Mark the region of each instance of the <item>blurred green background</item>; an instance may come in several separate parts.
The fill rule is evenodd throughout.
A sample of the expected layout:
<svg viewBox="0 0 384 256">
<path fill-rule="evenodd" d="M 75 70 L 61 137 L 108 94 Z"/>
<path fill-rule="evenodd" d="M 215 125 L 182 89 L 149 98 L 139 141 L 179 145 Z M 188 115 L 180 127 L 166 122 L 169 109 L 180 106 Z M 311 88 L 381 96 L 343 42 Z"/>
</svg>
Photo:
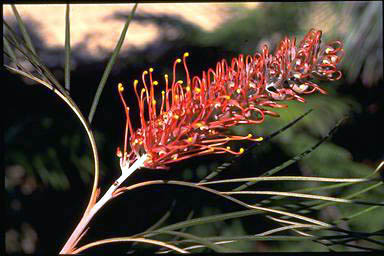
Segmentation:
<svg viewBox="0 0 384 256">
<path fill-rule="evenodd" d="M 279 110 L 280 118 L 267 118 L 263 125 L 235 127 L 232 132 L 240 134 L 268 135 L 312 108 L 312 112 L 297 124 L 271 141 L 253 149 L 251 153 L 221 174 L 219 178 L 256 176 L 282 163 L 312 146 L 333 127 L 338 120 L 347 115 L 348 119 L 332 138 L 318 148 L 308 157 L 282 171 L 281 175 L 298 175 L 332 177 L 362 177 L 370 173 L 384 157 L 382 146 L 384 141 L 382 118 L 384 113 L 383 94 L 383 29 L 382 2 L 359 2 L 260 3 L 257 7 L 247 8 L 241 3 L 225 4 L 224 21 L 210 31 L 178 15 L 146 11 L 145 5 L 140 6 L 131 24 L 150 25 L 156 28 L 159 36 L 142 47 L 131 47 L 121 53 L 103 92 L 92 126 L 96 136 L 101 162 L 101 182 L 104 190 L 119 174 L 118 160 L 115 154 L 116 147 L 122 144 L 125 120 L 116 89 L 118 81 L 128 85 L 125 96 L 130 107 L 134 126 L 137 127 L 137 104 L 133 92 L 129 87 L 133 80 L 141 77 L 141 72 L 152 66 L 155 70 L 155 79 L 160 81 L 163 74 L 170 74 L 173 61 L 188 50 L 190 72 L 197 76 L 223 58 L 229 60 L 239 54 L 252 54 L 266 42 L 274 48 L 282 37 L 296 35 L 298 42 L 312 26 L 323 31 L 323 41 L 342 40 L 346 54 L 341 66 L 344 76 L 340 81 L 321 84 L 330 94 L 309 96 L 305 104 L 288 101 L 289 109 Z M 57 253 L 75 226 L 85 208 L 90 193 L 93 171 L 93 161 L 87 137 L 79 122 L 65 104 L 47 90 L 15 75 L 6 74 L 4 78 L 6 91 L 5 145 L 6 237 L 6 253 Z M 138 233 L 152 225 L 174 204 L 173 212 L 167 223 L 183 221 L 192 209 L 195 216 L 205 216 L 232 211 L 241 208 L 209 194 L 189 189 L 159 185 L 140 189 L 123 195 L 110 204 L 93 220 L 85 241 Z M 106 57 L 96 58 L 84 49 L 85 42 L 72 46 L 75 67 L 71 74 L 71 95 L 86 116 L 107 61 L 110 49 L 99 49 Z M 153 179 L 172 179 L 195 181 L 202 179 L 231 156 L 209 156 L 174 164 L 169 171 L 142 170 L 133 174 L 126 184 Z M 271 223 L 258 215 L 191 228 L 186 231 L 199 236 L 242 235 L 265 231 Z M 28 16 L 22 16 L 39 54 L 58 79 L 63 80 L 64 47 L 47 47 L 41 33 L 39 23 Z M 327 251 L 321 245 L 311 242 L 275 242 L 248 241 L 232 244 L 231 248 L 257 252 L 296 251 Z M 350 230 L 372 232 L 384 228 L 382 207 L 343 225 Z M 362 206 L 350 205 L 339 205 L 326 208 L 315 216 L 325 221 L 330 221 Z M 261 189 L 283 191 L 317 184 L 259 183 Z M 384 192 L 382 188 L 366 194 L 364 198 L 374 201 L 383 200 Z M 323 193 L 330 196 L 342 196 L 360 188 L 356 187 Z M 112 245 L 104 247 L 111 251 L 124 252 L 138 248 Z M 116 11 L 109 19 L 124 20 L 129 13 Z M 341 246 L 333 248 L 344 252 L 352 249 Z M 127 38 L 135 38 L 135 34 L 128 31 Z M 185 16 L 187 10 L 179 5 L 180 10 Z M 184 72 L 180 69 L 177 76 L 182 78 Z M 10 60 L 4 57 L 4 62 L 10 65 Z M 238 146 L 246 146 L 250 144 L 240 142 Z M 143 245 L 142 250 L 152 250 Z M 17 25 L 11 22 L 17 32 Z M 71 24 L 73 30 L 78 25 Z M 365 242 L 355 242 L 361 246 Z"/>
</svg>

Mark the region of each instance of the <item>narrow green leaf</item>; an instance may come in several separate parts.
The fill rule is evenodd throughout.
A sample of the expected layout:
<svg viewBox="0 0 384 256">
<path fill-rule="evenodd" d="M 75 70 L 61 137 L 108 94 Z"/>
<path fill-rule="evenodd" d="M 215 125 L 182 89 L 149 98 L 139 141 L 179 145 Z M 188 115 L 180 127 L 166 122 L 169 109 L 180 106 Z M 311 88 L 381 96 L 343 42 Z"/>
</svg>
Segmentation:
<svg viewBox="0 0 384 256">
<path fill-rule="evenodd" d="M 96 93 L 93 100 L 89 115 L 88 117 L 89 123 L 92 123 L 93 118 L 102 92 L 110 73 L 119 53 L 125 38 L 127 30 L 136 10 L 138 3 L 135 3 L 135 4 L 133 8 L 129 17 L 128 17 L 119 39 L 117 44 L 107 65 L 97 89 Z"/>
<path fill-rule="evenodd" d="M 316 225 L 304 224 L 293 224 L 295 225 L 285 226 L 269 230 L 258 234 L 252 235 L 255 237 L 263 237 L 268 236 L 271 234 L 287 230 L 293 230 L 297 228 L 312 228 L 315 230 L 322 229 L 322 228 Z M 238 242 L 244 240 L 242 239 L 238 240 L 223 240 L 216 242 L 214 242 L 215 245 L 233 243 Z M 182 249 L 187 250 L 201 248 L 206 246 L 200 245 L 193 245 L 195 246 L 190 246 Z M 187 242 L 191 242 L 191 240 L 183 240 L 181 241 L 177 241 L 177 243 L 172 243 L 174 244 L 178 244 Z M 161 252 L 164 253 L 169 252 L 171 251 L 167 251 L 165 252 Z M 313 234 L 308 236 L 313 237 Z"/>
<path fill-rule="evenodd" d="M 384 206 L 384 204 L 373 202 L 357 200 L 352 200 L 340 198 L 325 196 L 307 194 L 290 192 L 267 191 L 239 191 L 231 192 L 233 191 L 229 191 L 227 192 L 221 192 L 222 194 L 227 195 L 234 195 L 238 194 L 249 195 L 253 194 L 258 195 L 278 195 L 286 197 L 290 197 L 307 198 L 316 200 L 320 200 L 329 201 L 337 203 L 341 203 L 358 204 L 367 205 Z"/>
<path fill-rule="evenodd" d="M 3 37 L 4 49 L 14 63 L 17 64 L 17 60 L 15 52 L 13 51 L 8 42 L 8 40 L 3 34 Z"/>
<path fill-rule="evenodd" d="M 343 198 L 346 199 L 350 199 L 367 192 L 380 186 L 383 185 L 383 182 L 379 182 L 377 183 L 372 185 L 368 187 L 351 194 Z M 333 205 L 336 203 L 332 202 L 327 202 L 317 206 L 312 207 L 314 208 L 312 209 L 318 210 L 327 206 Z"/>
<path fill-rule="evenodd" d="M 8 50 L 12 51 L 11 54 L 13 53 L 14 57 L 9 56 L 14 60 L 14 61 L 16 65 L 19 69 L 23 70 L 29 74 L 31 73 L 29 71 L 24 69 L 17 59 L 15 50 L 21 49 L 22 48 L 19 43 L 14 32 L 4 20 L 3 23 L 8 30 L 8 33 L 3 33 L 4 43 L 7 51 L 8 46 L 9 48 Z M 31 64 L 35 67 L 37 72 L 41 75 L 43 76 L 42 73 L 41 69 L 35 65 L 36 64 L 30 61 Z M 19 50 L 20 53 L 24 55 L 25 55 L 24 52 Z M 14 48 L 10 47 L 13 46 Z"/>
<path fill-rule="evenodd" d="M 16 18 L 17 22 L 18 25 L 21 32 L 26 43 L 26 45 L 35 55 L 36 53 L 36 51 L 32 43 L 32 41 L 27 31 L 23 21 L 22 20 L 15 6 L 12 4 L 11 6 L 14 14 Z"/>
<path fill-rule="evenodd" d="M 9 39 L 8 37 L 6 37 L 9 43 L 10 43 L 14 42 L 12 43 L 17 44 L 19 43 L 17 39 L 17 37 L 15 33 L 8 23 L 4 20 L 3 19 L 3 23 L 7 29 L 9 33 L 4 33 L 3 36 L 4 37 L 7 35 L 9 35 Z M 19 44 L 18 46 L 20 47 Z"/>
<path fill-rule="evenodd" d="M 4 65 L 4 67 L 8 69 L 8 70 L 12 72 L 30 79 L 37 82 L 51 90 L 54 90 L 53 86 L 45 81 L 42 80 L 28 73 L 21 70 L 16 69 L 7 65 Z"/>
<path fill-rule="evenodd" d="M 113 238 L 105 239 L 101 240 L 87 244 L 80 247 L 71 252 L 73 254 L 77 254 L 89 248 L 104 244 L 116 243 L 127 242 L 138 242 L 142 243 L 153 244 L 159 246 L 168 248 L 176 251 L 180 253 L 189 253 L 175 246 L 166 243 L 161 241 L 152 240 L 143 238 L 122 237 L 115 237 L 117 238 Z"/>
<path fill-rule="evenodd" d="M 202 183 L 197 185 L 219 184 L 222 183 L 226 183 L 243 182 L 248 181 L 252 182 L 259 181 L 308 181 L 329 182 L 334 182 L 338 183 L 345 182 L 354 183 L 363 182 L 374 181 L 374 179 L 356 178 L 330 178 L 320 177 L 298 176 L 274 176 L 272 177 L 252 177 L 242 178 L 230 179 L 220 180 Z"/>
<path fill-rule="evenodd" d="M 315 224 L 322 226 L 328 227 L 332 226 L 324 222 L 300 215 L 284 211 L 274 209 L 266 207 L 261 207 L 245 203 L 242 201 L 230 196 L 221 194 L 219 191 L 206 187 L 193 183 L 188 182 L 176 181 L 170 180 L 172 181 L 157 180 L 152 181 L 144 182 L 132 185 L 128 187 L 123 187 L 117 190 L 116 189 L 116 194 L 120 194 L 127 190 L 131 190 L 135 188 L 143 186 L 159 184 L 176 185 L 191 187 L 209 192 L 216 195 L 224 198 L 249 209 L 259 210 L 272 213 L 289 216 L 306 221 Z M 267 178 L 276 178 L 274 177 L 264 177 Z M 301 175 L 300 178 L 304 178 Z M 309 177 L 304 177 L 307 178 Z M 336 179 L 331 179 L 334 180 Z M 210 183 L 212 182 L 207 182 Z"/>
<path fill-rule="evenodd" d="M 215 242 L 216 241 L 232 240 L 253 241 L 297 241 L 310 240 L 314 240 L 321 239 L 321 237 L 315 236 L 311 237 L 295 236 L 257 236 L 250 235 L 246 236 L 229 236 L 209 237 L 204 238 L 209 241 Z M 192 240 L 188 240 L 188 242 L 190 241 Z"/>
<path fill-rule="evenodd" d="M 319 191 L 331 189 L 338 188 L 346 186 L 349 186 L 354 184 L 356 183 L 350 183 L 346 182 L 346 183 L 335 184 L 312 187 L 310 187 L 299 189 L 292 192 L 306 192 Z M 364 177 L 367 178 L 369 177 Z"/>
<path fill-rule="evenodd" d="M 25 51 L 28 51 L 28 49 L 24 47 L 20 47 L 18 43 L 14 43 L 13 41 L 8 41 L 11 42 L 12 46 L 16 48 L 19 52 L 23 54 L 23 55 L 36 70 L 41 76 L 41 78 L 47 82 L 52 83 L 45 75 L 38 60 L 31 55 L 30 55 Z"/>
<path fill-rule="evenodd" d="M 157 231 L 170 231 L 184 228 L 192 226 L 205 224 L 215 222 L 223 221 L 229 219 L 238 218 L 252 215 L 261 214 L 262 212 L 263 211 L 249 210 L 241 210 L 243 211 L 238 211 L 229 213 L 213 215 L 214 216 L 202 217 L 193 219 L 173 224 L 156 230 Z M 155 235 L 151 233 L 146 233 L 148 234 L 144 234 L 144 237 L 151 236 Z"/>
<path fill-rule="evenodd" d="M 215 251 L 216 252 L 233 252 L 233 250 L 220 246 L 208 241 L 204 238 L 201 238 L 187 233 L 172 231 L 157 231 L 154 233 L 161 233 L 179 236 L 185 238 L 203 245 Z"/>
<path fill-rule="evenodd" d="M 70 6 L 68 3 L 66 6 L 66 10 L 65 29 L 65 64 L 64 68 L 65 74 L 65 87 L 69 92 L 70 88 L 70 73 L 71 67 L 70 60 L 71 54 L 70 35 Z"/>
<path fill-rule="evenodd" d="M 330 189 L 337 188 L 354 184 L 356 183 L 338 183 L 340 184 L 335 184 L 319 186 L 315 187 L 309 187 L 292 191 L 293 192 L 299 193 L 302 192 L 308 192 L 325 190 Z M 263 205 L 271 203 L 273 201 L 280 200 L 286 197 L 284 196 L 273 196 L 273 197 L 266 199 L 263 200 L 258 203 L 258 205 Z"/>
<path fill-rule="evenodd" d="M 335 224 L 339 223 L 343 221 L 348 221 L 359 216 L 376 209 L 380 207 L 381 206 L 373 206 L 366 208 L 350 215 L 346 217 L 344 217 L 334 221 Z"/>
<path fill-rule="evenodd" d="M 287 230 L 291 230 L 301 228 L 310 228 L 314 230 L 324 229 L 322 228 L 324 227 L 320 227 L 316 225 L 306 224 L 294 224 L 290 225 L 277 228 L 272 229 L 255 235 L 256 236 L 265 236 L 273 234 L 279 232 Z M 310 236 L 312 236 L 311 234 Z"/>
<path fill-rule="evenodd" d="M 12 36 L 11 36 L 15 42 L 10 42 L 12 41 L 8 40 L 18 51 L 22 53 L 33 66 L 42 74 L 48 76 L 46 77 L 44 76 L 47 80 L 54 84 L 57 88 L 61 92 L 65 95 L 67 95 L 67 93 L 61 85 L 54 76 L 44 64 L 37 55 L 32 52 L 29 48 L 25 46 L 25 42 L 20 42 L 17 38 L 15 33 L 11 27 L 4 20 L 3 23 L 6 27 Z M 44 71 L 44 73 L 45 74 L 41 72 Z"/>
<path fill-rule="evenodd" d="M 355 183 L 346 182 L 344 183 L 336 184 L 326 185 L 314 187 L 311 187 L 295 190 L 291 192 L 308 192 L 325 190 L 330 189 L 338 188 L 355 184 Z M 367 179 L 368 179 L 376 175 L 384 165 L 384 161 L 382 161 L 374 171 L 374 172 L 362 178 Z M 271 202 L 271 200 L 279 200 L 285 197 L 286 196 L 274 196 L 268 199 L 265 199 L 258 204 L 262 204 L 260 205 L 266 204 Z"/>
<path fill-rule="evenodd" d="M 221 192 L 226 195 L 244 194 L 248 195 L 252 194 L 261 195 L 280 195 L 289 197 L 308 198 L 317 200 L 321 200 L 337 202 L 346 203 L 352 203 L 353 201 L 351 200 L 336 198 L 335 197 L 323 196 L 307 194 L 288 192 L 268 191 L 239 191 L 233 192 L 229 191 L 231 192 Z"/>
<path fill-rule="evenodd" d="M 12 48 L 10 46 L 8 42 L 8 40 L 3 34 L 4 49 L 4 54 L 10 58 L 19 70 L 24 70 L 23 66 L 19 63 L 18 63 L 16 55 Z M 4 64 L 5 67 L 10 67 L 8 66 Z M 26 72 L 31 75 L 27 70 Z"/>
<path fill-rule="evenodd" d="M 20 64 L 18 63 L 16 55 L 16 50 L 21 47 L 18 41 L 15 33 L 9 25 L 3 20 L 3 24 L 4 24 L 8 31 L 8 33 L 3 32 L 5 33 L 3 34 L 4 42 L 6 44 L 7 44 L 10 49 L 14 54 L 15 58 L 15 63 L 20 69 L 24 70 Z M 16 46 L 14 48 L 10 47 L 12 46 Z M 22 54 L 24 53 L 22 52 L 21 52 Z"/>
<path fill-rule="evenodd" d="M 184 250 L 189 251 L 194 249 L 203 248 L 206 246 L 202 245 L 193 245 L 191 246 L 190 246 L 183 248 Z M 218 242 L 214 242 L 214 244 L 218 245 L 232 243 L 239 242 L 237 241 L 220 241 Z M 166 251 L 162 251 L 156 252 L 159 254 L 165 254 L 171 252 L 171 250 L 164 250 Z M 175 244 L 176 244 L 187 241 L 188 240 L 182 240 L 184 241 L 178 241 L 172 243 Z"/>
<path fill-rule="evenodd" d="M 310 206 L 300 210 L 295 211 L 300 214 L 306 214 L 312 211 L 319 210 L 325 207 L 330 206 L 336 204 L 336 202 L 324 202 L 326 203 L 317 204 Z M 344 199 L 350 199 L 360 195 L 371 190 L 383 185 L 383 182 L 379 182 L 361 190 L 351 194 L 345 197 L 342 198 Z M 371 205 L 377 206 L 382 205 L 382 203 L 368 203 Z M 289 219 L 292 217 L 287 216 L 283 216 L 282 219 Z"/>
</svg>

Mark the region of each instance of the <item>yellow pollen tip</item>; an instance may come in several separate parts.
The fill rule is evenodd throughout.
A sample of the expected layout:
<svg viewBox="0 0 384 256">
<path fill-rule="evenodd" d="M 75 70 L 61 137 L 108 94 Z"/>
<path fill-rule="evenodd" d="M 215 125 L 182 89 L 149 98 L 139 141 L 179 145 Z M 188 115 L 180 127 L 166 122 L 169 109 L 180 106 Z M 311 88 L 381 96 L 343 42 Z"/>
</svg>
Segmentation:
<svg viewBox="0 0 384 256">
<path fill-rule="evenodd" d="M 118 89 L 120 92 L 124 91 L 124 87 L 123 87 L 122 83 L 119 83 L 118 85 Z"/>
<path fill-rule="evenodd" d="M 174 116 L 174 119 L 178 120 L 179 118 L 179 117 L 176 113 Z"/>
<path fill-rule="evenodd" d="M 140 140 L 139 145 L 142 145 L 144 143 L 141 141 Z"/>
<path fill-rule="evenodd" d="M 142 87 L 141 93 L 144 93 L 145 91 L 144 87 L 143 89 Z"/>
<path fill-rule="evenodd" d="M 189 93 L 190 90 L 190 86 L 187 86 L 186 88 L 186 92 L 187 90 Z"/>
<path fill-rule="evenodd" d="M 162 91 L 161 94 L 164 95 L 165 95 L 165 91 Z"/>
<path fill-rule="evenodd" d="M 182 84 L 183 84 L 183 81 L 182 80 L 178 80 L 177 83 Z"/>
<path fill-rule="evenodd" d="M 187 53 L 186 51 L 184 54 L 184 57 L 188 57 L 189 55 L 188 51 Z"/>
<path fill-rule="evenodd" d="M 158 85 L 158 81 L 154 81 L 153 84 L 154 85 Z"/>
<path fill-rule="evenodd" d="M 190 137 L 186 140 L 191 143 L 193 140 L 193 139 L 194 138 Z"/>
<path fill-rule="evenodd" d="M 195 91 L 198 93 L 200 93 L 201 89 L 199 88 L 195 88 Z"/>
<path fill-rule="evenodd" d="M 146 75 L 147 73 L 148 75 L 148 70 L 147 72 L 146 70 L 142 73 Z"/>
<path fill-rule="evenodd" d="M 181 59 L 177 59 L 176 61 L 177 63 L 181 63 Z"/>
<path fill-rule="evenodd" d="M 230 146 L 227 146 L 226 149 L 229 150 L 231 149 Z"/>
<path fill-rule="evenodd" d="M 231 97 L 227 95 L 226 97 L 225 95 L 225 99 L 229 100 L 230 98 Z"/>
<path fill-rule="evenodd" d="M 149 72 L 153 72 L 154 70 L 155 69 L 151 68 L 150 67 Z"/>
<path fill-rule="evenodd" d="M 167 80 L 168 76 L 166 73 L 164 76 Z"/>
<path fill-rule="evenodd" d="M 156 104 L 156 100 L 152 100 L 152 104 L 155 105 Z"/>
<path fill-rule="evenodd" d="M 263 141 L 263 137 L 260 137 L 255 140 L 259 142 L 262 141 Z"/>
<path fill-rule="evenodd" d="M 244 148 L 240 148 L 239 153 L 243 153 L 244 152 Z"/>
<path fill-rule="evenodd" d="M 248 134 L 247 136 L 251 138 L 252 136 L 252 134 Z"/>
<path fill-rule="evenodd" d="M 240 91 L 242 90 L 238 89 L 235 91 L 239 94 L 242 92 Z"/>
<path fill-rule="evenodd" d="M 134 86 L 137 86 L 138 82 L 138 80 L 134 80 Z"/>
</svg>

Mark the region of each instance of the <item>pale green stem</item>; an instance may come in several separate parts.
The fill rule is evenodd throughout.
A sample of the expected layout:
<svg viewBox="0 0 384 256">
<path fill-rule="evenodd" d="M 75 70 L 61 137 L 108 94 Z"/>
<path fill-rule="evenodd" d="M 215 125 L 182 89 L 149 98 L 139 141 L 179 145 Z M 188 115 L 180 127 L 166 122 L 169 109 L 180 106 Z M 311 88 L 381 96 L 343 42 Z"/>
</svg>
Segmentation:
<svg viewBox="0 0 384 256">
<path fill-rule="evenodd" d="M 60 252 L 60 254 L 72 254 L 76 245 L 77 244 L 85 229 L 89 223 L 99 210 L 109 201 L 113 198 L 113 194 L 116 190 L 132 173 L 138 169 L 143 166 L 144 161 L 147 159 L 147 155 L 143 155 L 131 166 L 122 166 L 122 174 L 111 186 L 99 201 L 90 208 L 83 216 L 79 223 L 66 243 Z"/>
<path fill-rule="evenodd" d="M 163 247 L 169 248 L 180 253 L 184 254 L 189 253 L 189 252 L 172 245 L 168 244 L 164 242 L 142 238 L 141 238 L 119 237 L 121 238 L 114 238 L 97 241 L 83 246 L 79 248 L 74 251 L 75 254 L 79 253 L 87 249 L 98 245 L 116 242 L 140 242 L 144 243 L 153 244 Z"/>
<path fill-rule="evenodd" d="M 210 184 L 229 183 L 239 182 L 252 181 L 309 181 L 330 182 L 337 182 L 335 183 L 349 182 L 354 183 L 371 181 L 369 179 L 361 178 L 333 178 L 313 177 L 291 176 L 275 176 L 273 177 L 258 177 L 242 178 L 234 179 L 220 180 L 208 182 L 200 183 L 196 184 L 199 185 L 206 185 Z"/>
</svg>

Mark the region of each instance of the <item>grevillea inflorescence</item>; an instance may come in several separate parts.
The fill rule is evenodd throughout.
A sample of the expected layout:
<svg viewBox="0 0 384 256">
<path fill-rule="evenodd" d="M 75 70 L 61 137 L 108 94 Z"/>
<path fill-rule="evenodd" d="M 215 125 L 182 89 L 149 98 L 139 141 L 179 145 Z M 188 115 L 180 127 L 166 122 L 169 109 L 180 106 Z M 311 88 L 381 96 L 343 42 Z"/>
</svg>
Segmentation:
<svg viewBox="0 0 384 256">
<path fill-rule="evenodd" d="M 215 69 L 210 68 L 199 76 L 191 77 L 188 70 L 186 59 L 190 54 L 185 53 L 182 59 L 178 59 L 174 62 L 172 82 L 165 74 L 165 89 L 161 93 L 161 104 L 155 100 L 155 87 L 159 83 L 152 79 L 152 68 L 142 74 L 143 88 L 138 92 L 138 80 L 134 80 L 134 90 L 139 104 L 141 127 L 134 131 L 129 116 L 129 109 L 124 100 L 122 93 L 124 89 L 122 84 L 118 84 L 118 91 L 126 113 L 126 125 L 124 149 L 122 153 L 118 147 L 117 154 L 121 159 L 121 165 L 129 165 L 137 160 L 142 154 L 147 154 L 147 158 L 144 164 L 145 168 L 162 169 L 167 168 L 167 164 L 200 155 L 229 153 L 237 155 L 243 153 L 244 149 L 237 151 L 232 150 L 227 143 L 234 140 L 262 141 L 262 137 L 229 135 L 224 133 L 227 128 L 240 124 L 261 124 L 265 119 L 265 115 L 279 117 L 277 113 L 266 108 L 284 108 L 288 106 L 275 101 L 289 100 L 306 101 L 300 95 L 312 93 L 318 91 L 324 95 L 327 92 L 312 81 L 319 80 L 335 81 L 341 78 L 341 73 L 336 66 L 344 56 L 342 41 L 333 41 L 320 48 L 321 36 L 322 32 L 311 28 L 297 47 L 295 38 L 290 39 L 287 37 L 280 42 L 274 54 L 270 54 L 268 46 L 263 46 L 261 53 L 257 52 L 253 55 L 240 55 L 229 63 L 224 59 L 218 62 Z M 181 63 L 185 67 L 186 81 L 176 80 L 176 66 Z M 126 150 L 129 143 L 131 152 Z"/>
</svg>

